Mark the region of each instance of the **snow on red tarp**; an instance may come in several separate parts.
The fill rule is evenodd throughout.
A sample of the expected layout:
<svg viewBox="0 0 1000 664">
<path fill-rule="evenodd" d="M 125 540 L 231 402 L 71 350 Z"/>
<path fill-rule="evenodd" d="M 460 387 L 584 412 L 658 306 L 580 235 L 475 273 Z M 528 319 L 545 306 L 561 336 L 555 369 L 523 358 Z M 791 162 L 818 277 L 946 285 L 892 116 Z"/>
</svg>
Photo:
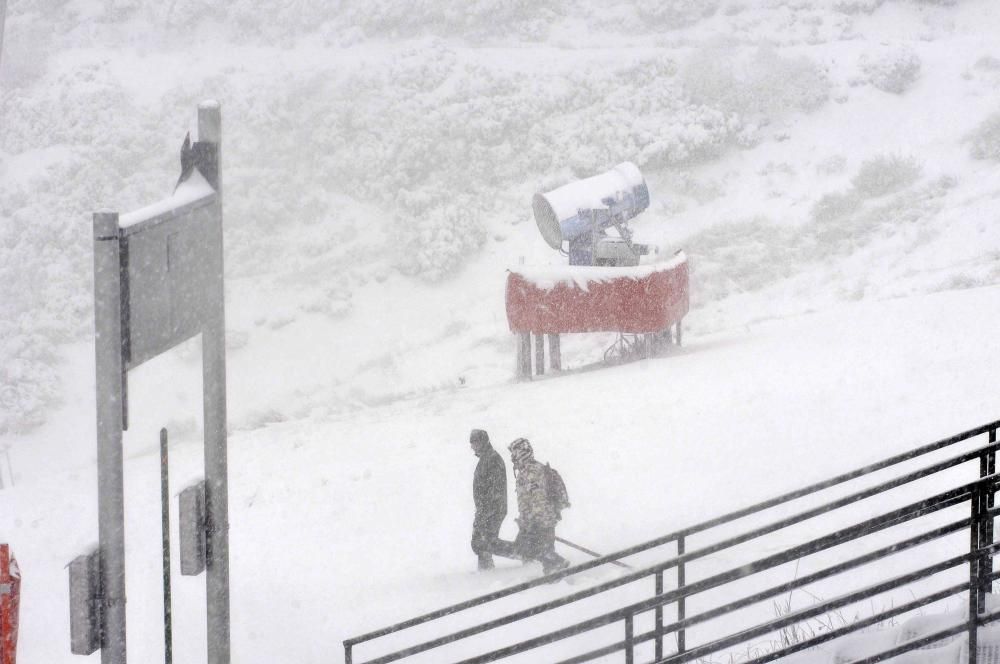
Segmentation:
<svg viewBox="0 0 1000 664">
<path fill-rule="evenodd" d="M 512 332 L 557 333 L 613 331 L 637 334 L 659 332 L 680 321 L 689 309 L 688 266 L 686 256 L 680 251 L 670 262 L 630 267 L 601 267 L 579 266 L 553 267 L 518 267 L 509 270 L 506 289 L 506 309 L 509 326 Z"/>
</svg>

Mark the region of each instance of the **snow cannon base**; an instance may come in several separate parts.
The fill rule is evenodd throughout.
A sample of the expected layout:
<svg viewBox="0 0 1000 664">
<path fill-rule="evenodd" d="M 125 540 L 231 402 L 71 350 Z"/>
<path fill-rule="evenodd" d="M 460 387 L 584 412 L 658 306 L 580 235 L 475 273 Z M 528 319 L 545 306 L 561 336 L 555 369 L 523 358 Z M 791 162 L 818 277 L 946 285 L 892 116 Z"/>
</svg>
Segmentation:
<svg viewBox="0 0 1000 664">
<path fill-rule="evenodd" d="M 687 258 L 680 251 L 671 261 L 659 264 L 617 268 L 580 266 L 554 267 L 520 267 L 509 270 L 506 287 L 506 310 L 510 330 L 519 336 L 518 374 L 520 378 L 531 378 L 531 335 L 535 336 L 535 374 L 544 374 L 544 334 L 549 336 L 550 357 L 552 369 L 561 369 L 559 335 L 564 333 L 619 332 L 619 341 L 610 351 L 649 357 L 665 342 L 681 341 L 681 321 L 689 310 L 689 278 Z M 671 335 L 671 328 L 676 325 L 676 335 Z"/>
</svg>

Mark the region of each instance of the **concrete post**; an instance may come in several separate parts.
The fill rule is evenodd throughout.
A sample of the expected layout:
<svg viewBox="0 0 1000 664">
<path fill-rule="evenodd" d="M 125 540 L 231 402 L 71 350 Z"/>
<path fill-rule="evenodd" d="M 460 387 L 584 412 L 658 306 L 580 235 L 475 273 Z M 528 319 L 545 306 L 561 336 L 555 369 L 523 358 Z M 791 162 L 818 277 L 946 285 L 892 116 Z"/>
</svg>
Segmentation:
<svg viewBox="0 0 1000 664">
<path fill-rule="evenodd" d="M 223 258 L 223 231 L 221 223 L 212 231 L 214 250 L 218 252 L 216 264 L 221 272 L 205 285 L 214 292 L 205 293 L 208 300 L 217 303 L 205 324 L 202 335 L 203 360 L 204 456 L 206 482 L 207 538 L 207 568 L 206 583 L 208 664 L 230 664 L 229 540 L 228 497 L 225 337 Z M 199 105 L 198 113 L 199 141 L 216 143 L 217 191 L 218 219 L 222 220 L 222 188 L 221 111 L 216 102 L 205 102 Z"/>
<path fill-rule="evenodd" d="M 99 537 L 101 586 L 103 590 L 101 656 L 101 664 L 126 664 L 126 617 L 122 428 L 123 416 L 123 384 L 121 274 L 118 217 L 117 212 L 101 211 L 93 215 L 95 304 L 95 338 L 97 413 Z"/>
</svg>

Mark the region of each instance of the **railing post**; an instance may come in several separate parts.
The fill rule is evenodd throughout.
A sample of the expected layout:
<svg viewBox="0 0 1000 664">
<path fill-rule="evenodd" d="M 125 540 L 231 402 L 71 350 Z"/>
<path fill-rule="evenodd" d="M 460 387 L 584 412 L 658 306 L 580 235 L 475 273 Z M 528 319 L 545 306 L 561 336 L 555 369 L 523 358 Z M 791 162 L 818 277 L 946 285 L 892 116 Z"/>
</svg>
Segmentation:
<svg viewBox="0 0 1000 664">
<path fill-rule="evenodd" d="M 344 664 L 352 664 L 353 660 L 352 653 L 352 645 L 346 643 L 344 647 L 345 653 Z"/>
<path fill-rule="evenodd" d="M 994 517 L 987 513 L 985 516 L 986 523 L 985 534 L 985 539 L 982 543 L 986 545 L 991 545 L 994 541 Z M 992 450 L 987 453 L 986 475 L 994 475 L 996 472 L 996 452 Z M 994 508 L 995 498 L 995 487 L 992 485 L 986 488 L 986 510 Z M 987 556 L 982 574 L 986 578 L 993 573 L 993 560 L 992 556 Z M 996 443 L 997 435 L 997 429 L 991 429 L 989 432 L 989 443 L 992 444 Z M 982 588 L 982 593 L 992 592 L 992 581 L 987 581 Z"/>
<path fill-rule="evenodd" d="M 677 565 L 678 587 L 679 590 L 685 588 L 685 567 L 683 561 Z M 679 654 L 685 652 L 685 631 L 683 627 L 677 631 L 677 648 Z M 682 596 L 677 599 L 677 618 L 680 622 L 685 619 L 685 597 Z M 685 539 L 683 535 L 677 539 L 677 551 L 678 557 L 683 556 L 685 551 Z"/>
<path fill-rule="evenodd" d="M 656 632 L 655 647 L 655 660 L 659 661 L 663 656 L 663 636 L 662 632 L 663 622 L 663 604 L 656 606 L 655 613 L 655 628 Z M 655 595 L 659 596 L 663 594 L 663 569 L 657 571 L 655 578 Z"/>
<path fill-rule="evenodd" d="M 626 646 L 625 653 L 625 660 L 626 664 L 634 664 L 633 638 L 634 634 L 633 615 L 630 614 L 625 617 L 625 642 Z"/>
<path fill-rule="evenodd" d="M 980 484 L 974 491 L 971 498 L 970 545 L 970 560 L 968 618 L 968 664 L 976 664 L 977 658 L 978 617 L 981 605 L 980 592 L 981 579 L 980 572 L 980 542 L 982 519 L 982 508 L 985 494 Z M 981 463 L 985 464 L 985 459 L 981 456 Z"/>
</svg>

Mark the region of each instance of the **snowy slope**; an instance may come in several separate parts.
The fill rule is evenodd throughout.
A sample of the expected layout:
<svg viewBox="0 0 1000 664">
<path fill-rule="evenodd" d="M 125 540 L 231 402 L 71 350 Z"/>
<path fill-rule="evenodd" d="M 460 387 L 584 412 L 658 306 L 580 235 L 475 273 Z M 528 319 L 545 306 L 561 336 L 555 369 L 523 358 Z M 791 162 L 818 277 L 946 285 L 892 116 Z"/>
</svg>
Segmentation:
<svg viewBox="0 0 1000 664">
<path fill-rule="evenodd" d="M 714 495 L 741 505 L 981 423 L 1000 408 L 1000 397 L 993 388 L 999 354 L 995 303 L 1000 291 L 994 287 L 844 306 L 835 310 L 698 338 L 675 356 L 500 388 L 460 388 L 370 408 L 346 418 L 310 417 L 232 434 L 230 444 L 235 662 L 337 662 L 341 638 L 538 573 L 530 567 L 488 577 L 477 576 L 467 542 L 471 511 L 468 482 L 475 462 L 466 443 L 469 428 L 486 427 L 499 446 L 520 435 L 532 439 L 541 458 L 557 465 L 569 483 L 573 504 L 561 526 L 561 534 L 599 550 L 612 550 L 703 519 L 726 509 Z M 65 563 L 93 542 L 96 531 L 93 467 L 85 466 L 26 481 L 0 494 L 0 536 L 14 543 L 25 577 L 23 651 L 26 661 L 70 662 L 64 621 L 67 614 Z M 159 658 L 158 463 L 154 437 L 130 430 L 126 438 L 131 648 L 137 662 Z M 175 591 L 178 657 L 197 659 L 202 649 L 202 580 L 178 579 Z M 172 467 L 175 491 L 200 475 L 200 445 L 184 438 L 175 444 Z M 153 381 L 139 379 L 133 387 L 133 407 L 141 412 L 163 396 Z M 537 590 L 529 600 L 564 592 L 561 586 Z M 88 403 L 67 418 L 87 419 Z"/>
</svg>

